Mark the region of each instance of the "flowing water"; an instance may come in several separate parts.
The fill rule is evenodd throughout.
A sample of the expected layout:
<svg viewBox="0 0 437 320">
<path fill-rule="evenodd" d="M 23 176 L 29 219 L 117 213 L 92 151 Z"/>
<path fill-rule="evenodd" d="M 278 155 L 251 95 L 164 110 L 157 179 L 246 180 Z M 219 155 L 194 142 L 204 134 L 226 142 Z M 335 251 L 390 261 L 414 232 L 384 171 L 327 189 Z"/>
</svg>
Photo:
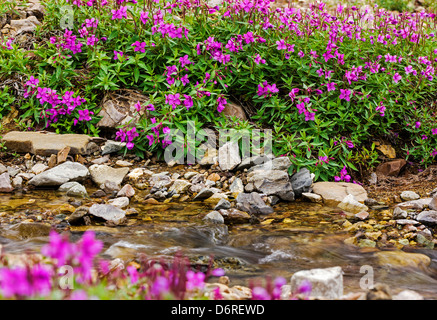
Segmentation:
<svg viewBox="0 0 437 320">
<path fill-rule="evenodd" d="M 246 224 L 229 226 L 206 223 L 202 219 L 204 215 L 212 210 L 213 205 L 205 203 L 173 203 L 158 205 L 130 205 L 138 211 L 138 215 L 130 216 L 126 225 L 116 227 L 98 226 L 69 227 L 63 220 L 64 214 L 56 214 L 57 209 L 67 202 L 68 198 L 52 190 L 42 190 L 24 194 L 0 195 L 0 244 L 6 253 L 21 253 L 39 250 L 48 240 L 47 236 L 30 237 L 19 230 L 16 223 L 27 217 L 46 219 L 50 212 L 56 212 L 50 217 L 60 231 L 69 229 L 72 239 L 78 239 L 83 231 L 90 229 L 95 230 L 98 238 L 104 242 L 105 246 L 101 257 L 129 260 L 142 253 L 151 258 L 169 258 L 181 250 L 195 264 L 208 266 L 211 254 L 214 258 L 214 266 L 224 268 L 231 281 L 231 285 L 248 285 L 248 281 L 265 279 L 266 276 L 282 276 L 288 279 L 294 272 L 305 269 L 341 266 L 344 273 L 344 293 L 364 291 L 360 288 L 360 279 L 369 274 L 366 266 L 371 266 L 374 276 L 374 282 L 386 283 L 396 293 L 404 289 L 414 290 L 431 299 L 437 298 L 437 255 L 434 250 L 420 249 L 414 250 L 430 257 L 432 261 L 430 267 L 416 268 L 396 267 L 380 264 L 374 256 L 376 248 L 361 248 L 344 244 L 343 240 L 351 236 L 340 227 L 345 218 L 336 209 L 317 204 L 295 202 L 277 205 L 274 213 L 260 224 Z"/>
</svg>

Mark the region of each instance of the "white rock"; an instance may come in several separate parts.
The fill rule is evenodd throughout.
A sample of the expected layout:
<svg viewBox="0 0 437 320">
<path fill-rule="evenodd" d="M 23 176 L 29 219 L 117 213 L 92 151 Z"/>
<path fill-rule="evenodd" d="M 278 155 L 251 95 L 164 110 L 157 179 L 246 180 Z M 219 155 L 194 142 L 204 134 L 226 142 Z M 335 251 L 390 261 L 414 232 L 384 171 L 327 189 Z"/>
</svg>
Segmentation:
<svg viewBox="0 0 437 320">
<path fill-rule="evenodd" d="M 187 181 L 180 179 L 179 180 L 175 180 L 171 187 L 170 187 L 168 192 L 173 192 L 177 194 L 182 194 L 186 192 L 192 184 Z"/>
<path fill-rule="evenodd" d="M 41 163 L 38 163 L 34 165 L 31 169 L 32 172 L 37 175 L 38 174 L 43 172 L 48 169 L 50 168 L 48 166 Z"/>
<path fill-rule="evenodd" d="M 238 166 L 241 162 L 241 160 L 238 143 L 234 142 L 228 142 L 218 149 L 218 160 L 221 170 L 231 170 Z"/>
<path fill-rule="evenodd" d="M 127 197 L 120 197 L 118 198 L 112 199 L 108 201 L 109 204 L 122 209 L 128 206 L 129 204 L 129 198 Z"/>
<path fill-rule="evenodd" d="M 423 296 L 416 292 L 411 290 L 403 290 L 403 291 L 396 295 L 392 297 L 394 301 L 395 300 L 424 300 Z"/>
<path fill-rule="evenodd" d="M 307 200 L 314 203 L 322 203 L 323 201 L 322 197 L 320 195 L 312 193 L 307 193 L 305 191 L 302 195 L 303 199 Z"/>
<path fill-rule="evenodd" d="M 342 202 L 337 205 L 337 206 L 345 211 L 353 213 L 358 213 L 362 211 L 367 211 L 368 207 L 365 205 L 358 202 L 352 194 L 350 194 L 344 198 Z"/>
<path fill-rule="evenodd" d="M 290 286 L 291 285 L 292 292 L 296 292 L 305 279 L 310 282 L 312 287 L 310 297 L 316 298 L 329 299 L 339 299 L 343 294 L 343 273 L 341 267 L 338 266 L 330 268 L 318 269 L 302 270 L 295 273 L 291 278 Z"/>
<path fill-rule="evenodd" d="M 400 196 L 403 201 L 407 201 L 416 200 L 420 199 L 420 196 L 416 193 L 412 191 L 403 191 L 400 195 Z"/>
</svg>

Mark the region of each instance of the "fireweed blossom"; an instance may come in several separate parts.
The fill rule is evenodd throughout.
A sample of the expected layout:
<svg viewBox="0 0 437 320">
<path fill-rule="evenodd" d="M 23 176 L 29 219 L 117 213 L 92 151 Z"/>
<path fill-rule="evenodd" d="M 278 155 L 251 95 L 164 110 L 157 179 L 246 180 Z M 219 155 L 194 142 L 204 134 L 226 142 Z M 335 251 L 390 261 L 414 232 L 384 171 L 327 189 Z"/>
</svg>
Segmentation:
<svg viewBox="0 0 437 320">
<path fill-rule="evenodd" d="M 352 91 L 348 89 L 340 89 L 341 94 L 340 94 L 339 98 L 342 99 L 347 100 L 345 101 L 350 101 L 350 97 L 352 93 Z"/>
<path fill-rule="evenodd" d="M 143 42 L 138 41 L 134 42 L 131 46 L 135 47 L 134 48 L 135 53 L 136 52 L 141 51 L 139 52 L 145 53 L 146 42 Z"/>
<path fill-rule="evenodd" d="M 340 176 L 335 176 L 334 179 L 337 182 L 341 181 L 350 182 L 351 178 L 350 175 L 347 174 L 347 170 L 345 165 L 342 170 L 340 172 Z"/>
<path fill-rule="evenodd" d="M 226 103 L 227 105 L 227 101 L 224 97 L 220 96 L 217 99 L 218 107 L 217 105 L 217 110 L 220 114 L 225 108 Z"/>
</svg>

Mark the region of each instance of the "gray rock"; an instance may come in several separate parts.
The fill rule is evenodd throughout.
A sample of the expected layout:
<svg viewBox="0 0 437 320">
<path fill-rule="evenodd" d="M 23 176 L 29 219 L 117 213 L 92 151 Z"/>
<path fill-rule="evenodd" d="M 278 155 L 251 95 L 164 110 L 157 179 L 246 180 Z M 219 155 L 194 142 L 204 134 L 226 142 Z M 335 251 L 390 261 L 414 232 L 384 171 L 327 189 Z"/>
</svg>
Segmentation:
<svg viewBox="0 0 437 320">
<path fill-rule="evenodd" d="M 307 192 L 309 191 L 312 184 L 312 180 L 310 172 L 307 168 L 303 168 L 291 176 L 290 180 L 294 194 L 297 198 L 302 196 L 302 193 Z"/>
<path fill-rule="evenodd" d="M 207 199 L 212 196 L 215 192 L 210 188 L 203 188 L 193 199 L 193 201 L 201 201 Z"/>
<path fill-rule="evenodd" d="M 1 163 L 0 164 L 0 174 L 2 174 L 6 172 L 7 172 L 7 167 L 5 166 Z"/>
<path fill-rule="evenodd" d="M 68 196 L 77 197 L 86 197 L 88 196 L 86 188 L 84 186 L 77 182 L 68 182 L 64 184 L 63 184 L 59 187 L 58 191 L 62 192 L 66 192 L 67 197 Z"/>
<path fill-rule="evenodd" d="M 425 225 L 430 226 L 436 226 L 437 224 L 437 211 L 433 210 L 428 210 L 430 211 L 422 211 L 416 218 L 416 220 Z"/>
<path fill-rule="evenodd" d="M 113 182 L 118 185 L 120 185 L 125 177 L 129 171 L 129 168 L 113 168 L 106 165 L 102 165 L 94 164 L 88 168 L 92 179 L 97 186 L 99 186 L 107 181 Z"/>
<path fill-rule="evenodd" d="M 0 192 L 12 192 L 14 189 L 12 185 L 10 180 L 9 173 L 8 172 L 4 172 L 4 173 L 0 175 Z"/>
<path fill-rule="evenodd" d="M 112 194 L 116 192 L 117 193 L 121 190 L 120 185 L 112 181 L 106 181 L 106 182 L 102 184 L 99 186 L 101 190 L 102 190 L 107 194 Z"/>
<path fill-rule="evenodd" d="M 265 171 L 272 170 L 276 170 L 283 171 L 287 172 L 292 163 L 288 157 L 278 157 L 264 163 L 252 167 L 247 171 L 250 172 L 258 170 L 267 170 Z"/>
<path fill-rule="evenodd" d="M 105 155 L 101 157 L 93 160 L 91 162 L 92 164 L 96 164 L 100 165 L 105 163 L 109 161 L 110 158 L 109 155 Z"/>
<path fill-rule="evenodd" d="M 189 180 L 198 174 L 198 172 L 192 171 L 191 172 L 187 172 L 184 174 L 184 178 Z"/>
<path fill-rule="evenodd" d="M 396 207 L 398 207 L 404 210 L 410 209 L 421 210 L 425 207 L 423 206 L 427 206 L 430 204 L 431 200 L 431 198 L 421 198 L 421 199 L 404 202 L 397 204 Z"/>
<path fill-rule="evenodd" d="M 273 208 L 267 205 L 262 199 L 259 193 L 253 192 L 251 193 L 242 193 L 238 194 L 236 201 L 237 201 L 237 208 L 241 210 L 255 215 L 260 214 L 269 214 L 274 212 Z"/>
<path fill-rule="evenodd" d="M 217 211 L 213 211 L 209 213 L 202 219 L 208 221 L 215 223 L 222 224 L 224 223 L 224 219 L 222 215 Z"/>
<path fill-rule="evenodd" d="M 343 273 L 341 267 L 337 266 L 337 267 L 318 269 L 304 270 L 294 273 L 291 279 L 290 283 L 292 292 L 296 292 L 301 284 L 305 281 L 309 281 L 311 284 L 311 290 L 310 297 L 322 299 L 339 299 L 343 294 Z"/>
<path fill-rule="evenodd" d="M 20 168 L 12 167 L 8 166 L 7 168 L 8 174 L 9 172 L 10 177 L 14 177 L 21 172 L 21 169 Z"/>
<path fill-rule="evenodd" d="M 433 210 L 437 210 L 437 193 L 436 193 L 434 194 L 433 194 L 432 198 L 428 206 L 429 206 L 429 209 Z"/>
<path fill-rule="evenodd" d="M 242 192 L 244 192 L 244 186 L 241 179 L 236 177 L 232 183 L 229 188 L 230 192 L 234 194 L 238 194 Z"/>
<path fill-rule="evenodd" d="M 395 221 L 397 222 L 396 223 L 400 225 L 416 225 L 420 224 L 419 222 L 411 219 L 399 219 Z"/>
<path fill-rule="evenodd" d="M 408 213 L 400 208 L 401 207 L 395 207 L 393 211 L 393 219 L 406 219 L 408 217 Z"/>
<path fill-rule="evenodd" d="M 67 217 L 66 221 L 71 225 L 79 225 L 84 224 L 84 216 L 88 214 L 89 210 L 89 207 L 84 206 L 76 209 L 71 215 Z"/>
<path fill-rule="evenodd" d="M 416 200 L 420 199 L 420 196 L 416 193 L 412 191 L 403 191 L 400 195 L 400 196 L 403 201 L 407 201 Z"/>
<path fill-rule="evenodd" d="M 214 209 L 214 210 L 227 209 L 231 208 L 231 203 L 227 200 L 225 199 L 221 199 L 217 204 Z"/>
<path fill-rule="evenodd" d="M 114 206 L 118 207 L 122 209 L 127 207 L 128 205 L 129 207 L 129 198 L 127 197 L 117 197 L 119 198 L 112 199 L 108 201 L 108 203 Z"/>
<path fill-rule="evenodd" d="M 244 170 L 244 169 L 263 164 L 270 161 L 273 157 L 273 155 L 256 155 L 258 156 L 254 156 L 243 159 L 241 163 L 237 166 L 236 170 Z"/>
<path fill-rule="evenodd" d="M 115 153 L 121 151 L 126 144 L 125 142 L 121 142 L 112 140 L 107 140 L 104 145 L 103 145 L 101 154 L 104 155 Z"/>
<path fill-rule="evenodd" d="M 228 142 L 219 148 L 218 153 L 218 162 L 221 169 L 222 170 L 232 170 L 236 168 L 241 162 L 241 160 L 239 148 L 238 143 L 234 142 Z"/>
<path fill-rule="evenodd" d="M 59 186 L 67 182 L 74 181 L 82 181 L 89 176 L 89 172 L 87 168 L 83 165 L 79 163 L 75 162 L 67 161 L 51 169 L 45 171 L 37 175 L 30 180 L 29 184 L 37 187 L 50 186 Z"/>
<path fill-rule="evenodd" d="M 280 170 L 254 170 L 248 174 L 247 178 L 248 184 L 252 183 L 254 187 L 254 190 L 256 190 L 267 195 L 273 195 L 277 196 L 283 200 L 288 201 L 294 201 L 294 194 L 289 178 L 288 173 Z"/>
<path fill-rule="evenodd" d="M 163 173 L 158 173 L 160 174 L 153 174 L 149 179 L 150 186 L 154 187 L 155 188 L 160 189 L 167 186 L 171 184 L 172 181 L 170 177 L 167 175 Z"/>
<path fill-rule="evenodd" d="M 31 171 L 36 175 L 41 173 L 48 169 L 49 167 L 41 163 L 38 163 L 33 166 L 32 165 Z"/>
<path fill-rule="evenodd" d="M 34 173 L 33 173 L 21 172 L 23 173 L 19 173 L 15 176 L 20 177 L 25 181 L 28 181 L 32 179 L 32 178 L 36 176 Z"/>
<path fill-rule="evenodd" d="M 23 178 L 19 177 L 15 177 L 12 179 L 12 183 L 13 187 L 18 189 L 22 188 L 23 180 Z"/>
<path fill-rule="evenodd" d="M 108 204 L 95 204 L 91 206 L 89 210 L 89 214 L 98 217 L 115 224 L 120 224 L 125 218 L 125 211 L 115 206 Z"/>
</svg>

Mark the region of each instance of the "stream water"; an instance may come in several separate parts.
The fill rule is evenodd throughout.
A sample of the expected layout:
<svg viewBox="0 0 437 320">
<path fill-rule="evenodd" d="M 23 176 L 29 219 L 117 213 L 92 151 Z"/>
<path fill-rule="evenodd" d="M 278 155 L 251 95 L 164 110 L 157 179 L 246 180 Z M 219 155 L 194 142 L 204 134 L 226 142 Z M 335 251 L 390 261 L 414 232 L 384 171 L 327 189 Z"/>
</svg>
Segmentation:
<svg viewBox="0 0 437 320">
<path fill-rule="evenodd" d="M 294 272 L 305 269 L 341 266 L 344 273 L 344 293 L 364 291 L 360 288 L 360 280 L 369 270 L 367 266 L 371 266 L 374 276 L 374 282 L 386 283 L 396 293 L 404 289 L 414 290 L 431 299 L 437 298 L 437 255 L 434 250 L 420 249 L 414 250 L 431 257 L 431 266 L 420 268 L 394 267 L 380 264 L 373 254 L 379 249 L 371 248 L 360 248 L 346 244 L 342 241 L 351 236 L 340 226 L 344 218 L 336 209 L 317 204 L 294 202 L 287 204 L 280 204 L 275 207 L 275 212 L 260 224 L 245 224 L 229 226 L 206 223 L 202 219 L 204 215 L 212 210 L 213 205 L 205 203 L 172 203 L 160 205 L 130 205 L 138 211 L 138 215 L 128 216 L 127 225 L 114 227 L 100 226 L 88 226 L 70 227 L 71 239 L 78 238 L 85 229 L 95 229 L 98 238 L 106 244 L 101 257 L 131 259 L 141 252 L 150 258 L 170 257 L 180 250 L 194 263 L 208 265 L 210 255 L 214 256 L 214 266 L 224 268 L 231 281 L 231 285 L 248 285 L 248 281 L 265 279 L 267 275 L 273 277 L 282 276 L 288 279 Z M 54 212 L 68 201 L 68 198 L 53 190 L 42 190 L 23 194 L 0 194 L 0 244 L 7 253 L 39 252 L 40 247 L 48 241 L 48 236 L 27 237 L 16 228 L 16 223 L 26 217 L 45 219 L 47 212 Z M 60 229 L 69 226 L 61 220 L 66 216 L 62 214 L 54 214 L 52 222 L 58 222 Z"/>
</svg>

